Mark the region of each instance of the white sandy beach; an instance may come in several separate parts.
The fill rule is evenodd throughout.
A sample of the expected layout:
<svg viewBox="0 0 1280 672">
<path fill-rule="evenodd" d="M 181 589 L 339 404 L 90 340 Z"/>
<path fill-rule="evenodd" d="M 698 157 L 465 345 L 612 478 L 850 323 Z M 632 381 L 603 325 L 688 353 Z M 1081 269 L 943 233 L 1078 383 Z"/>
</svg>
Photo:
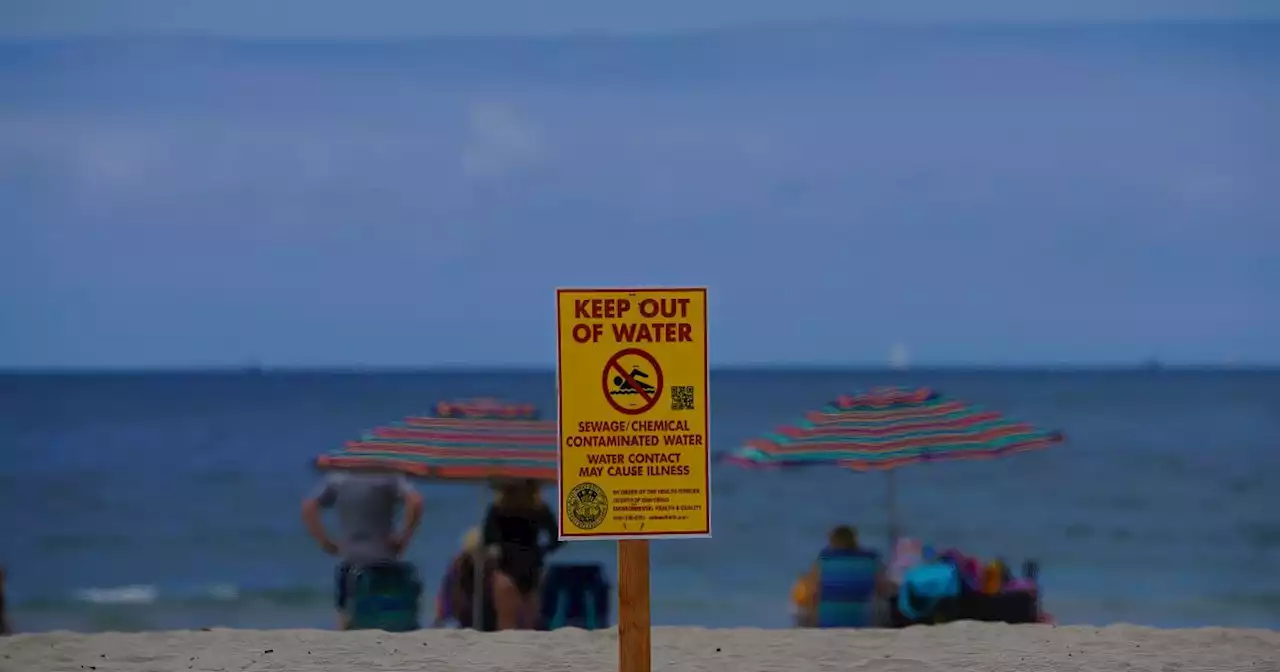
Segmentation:
<svg viewBox="0 0 1280 672">
<path fill-rule="evenodd" d="M 899 631 L 809 631 L 741 629 L 655 628 L 652 663 L 654 671 L 801 672 L 812 670 L 856 670 L 862 672 L 892 672 L 976 670 L 1000 672 L 1145 670 L 1199 672 L 1235 671 L 1280 672 L 1280 631 L 1228 629 L 1166 630 L 1124 625 L 1100 628 L 961 623 L 937 627 L 920 627 Z M 521 672 L 580 670 L 599 672 L 617 669 L 617 631 L 562 630 L 551 633 L 508 632 L 491 634 L 437 630 L 405 634 L 365 632 L 213 630 L 127 634 L 48 633 L 0 638 L 0 671 L 180 672 L 184 670 L 228 672 L 342 672 L 388 670 L 487 672 L 502 670 Z"/>
</svg>

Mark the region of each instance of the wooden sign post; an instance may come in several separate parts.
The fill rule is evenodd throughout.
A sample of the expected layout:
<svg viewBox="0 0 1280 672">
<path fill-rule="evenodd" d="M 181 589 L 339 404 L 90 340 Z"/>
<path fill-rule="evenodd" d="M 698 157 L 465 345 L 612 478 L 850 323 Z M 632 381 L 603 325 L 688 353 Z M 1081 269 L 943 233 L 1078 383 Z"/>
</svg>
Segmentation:
<svg viewBox="0 0 1280 672">
<path fill-rule="evenodd" d="M 651 647 L 650 568 L 649 541 L 645 539 L 618 540 L 618 594 L 619 672 L 651 672 Z"/>
<path fill-rule="evenodd" d="M 618 540 L 619 672 L 651 672 L 649 539 L 706 538 L 711 536 L 707 329 L 706 288 L 639 288 L 635 289 L 563 289 L 557 290 L 560 540 L 607 539 Z"/>
</svg>

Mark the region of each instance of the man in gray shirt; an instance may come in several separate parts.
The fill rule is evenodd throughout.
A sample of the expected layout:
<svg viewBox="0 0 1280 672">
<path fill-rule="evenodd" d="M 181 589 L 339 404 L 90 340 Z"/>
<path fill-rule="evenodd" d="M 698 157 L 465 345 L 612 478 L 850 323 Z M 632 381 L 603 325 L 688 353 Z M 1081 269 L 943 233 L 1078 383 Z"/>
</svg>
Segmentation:
<svg viewBox="0 0 1280 672">
<path fill-rule="evenodd" d="M 423 509 L 423 498 L 402 475 L 364 472 L 333 472 L 329 473 L 313 494 L 303 502 L 302 517 L 308 531 L 326 553 L 337 556 L 335 605 L 338 612 L 340 629 L 347 629 L 349 625 L 346 609 L 348 576 L 354 568 L 397 561 L 406 548 L 420 521 Z M 336 544 L 327 534 L 320 513 L 321 508 L 335 508 L 340 533 Z M 402 531 L 395 532 L 396 513 L 402 504 L 404 509 L 404 526 Z"/>
</svg>

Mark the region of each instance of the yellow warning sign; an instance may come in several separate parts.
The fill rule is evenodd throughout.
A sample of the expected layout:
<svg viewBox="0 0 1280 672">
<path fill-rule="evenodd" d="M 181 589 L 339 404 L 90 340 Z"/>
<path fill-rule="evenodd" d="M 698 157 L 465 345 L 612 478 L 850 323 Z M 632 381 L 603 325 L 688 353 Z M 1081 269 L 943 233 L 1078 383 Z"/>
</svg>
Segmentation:
<svg viewBox="0 0 1280 672">
<path fill-rule="evenodd" d="M 710 535 L 709 423 L 706 288 L 645 289 L 561 289 L 557 291 L 558 357 L 560 539 L 686 538 Z"/>
</svg>

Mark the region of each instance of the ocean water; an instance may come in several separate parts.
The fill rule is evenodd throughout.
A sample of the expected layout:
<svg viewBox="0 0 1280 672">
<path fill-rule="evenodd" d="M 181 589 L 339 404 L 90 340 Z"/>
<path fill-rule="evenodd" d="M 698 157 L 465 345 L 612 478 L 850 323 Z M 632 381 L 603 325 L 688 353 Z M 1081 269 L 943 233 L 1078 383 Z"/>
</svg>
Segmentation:
<svg viewBox="0 0 1280 672">
<path fill-rule="evenodd" d="M 331 623 L 331 563 L 302 532 L 297 505 L 316 480 L 308 459 L 372 426 L 427 409 L 437 398 L 492 395 L 554 407 L 554 374 L 493 372 L 347 375 L 311 373 L 0 376 L 0 562 L 8 571 L 12 619 L 18 629 L 128 630 L 201 627 L 328 627 Z M 1280 493 L 1273 478 L 1280 456 L 1280 372 L 961 372 L 737 371 L 712 374 L 713 449 L 725 450 L 841 393 L 876 384 L 924 384 L 1068 434 L 1069 443 L 1049 450 L 995 461 L 922 465 L 899 471 L 899 496 L 908 533 L 980 553 L 1041 560 L 1047 607 L 1062 623 L 1136 622 L 1161 626 L 1280 626 Z M 755 473 L 724 464 L 713 471 L 714 538 L 654 543 L 653 550 L 653 619 L 658 624 L 785 627 L 788 589 L 834 523 L 854 523 L 873 543 L 885 537 L 885 477 L 830 470 Z M 409 554 L 430 583 L 437 578 L 464 530 L 481 516 L 487 493 L 479 486 L 426 483 L 427 516 Z M 614 572 L 614 546 L 603 541 L 568 545 L 562 558 L 599 560 Z"/>
</svg>

